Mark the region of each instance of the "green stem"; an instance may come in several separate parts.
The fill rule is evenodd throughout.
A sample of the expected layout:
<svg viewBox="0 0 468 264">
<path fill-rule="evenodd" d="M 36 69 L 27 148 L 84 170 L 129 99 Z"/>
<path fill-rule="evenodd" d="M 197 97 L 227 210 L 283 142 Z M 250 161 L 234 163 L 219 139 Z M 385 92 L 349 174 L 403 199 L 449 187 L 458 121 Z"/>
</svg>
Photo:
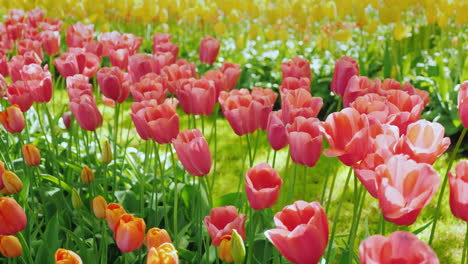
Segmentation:
<svg viewBox="0 0 468 264">
<path fill-rule="evenodd" d="M 339 202 L 335 212 L 331 234 L 327 249 L 326 258 L 327 262 L 330 262 L 330 256 L 333 243 L 335 236 L 340 210 L 344 200 L 349 182 L 350 179 L 352 174 L 353 169 L 354 168 L 350 167 L 348 173 Z"/>
<path fill-rule="evenodd" d="M 25 254 L 27 259 L 30 264 L 32 264 L 34 263 L 29 246 L 25 238 L 24 237 L 23 232 L 18 232 L 17 234 L 20 241 L 21 241 L 22 245 L 25 250 Z"/>
<path fill-rule="evenodd" d="M 118 131 L 118 127 L 120 111 L 120 103 L 116 103 L 114 121 L 114 126 L 113 130 L 114 132 L 113 139 L 114 143 L 113 147 L 113 157 L 114 161 L 113 168 L 113 192 L 114 194 L 117 188 L 117 155 L 118 157 L 117 149 L 118 141 L 117 143 Z"/>
<path fill-rule="evenodd" d="M 327 214 L 330 206 L 333 193 L 335 185 L 338 172 L 338 170 L 336 170 L 334 174 L 332 182 L 328 196 L 327 203 L 325 210 L 325 211 Z"/>
<path fill-rule="evenodd" d="M 249 159 L 249 167 L 251 168 L 253 165 L 253 159 L 251 150 L 252 150 L 250 141 L 249 136 L 249 134 L 246 134 L 247 148 Z"/>
<path fill-rule="evenodd" d="M 468 222 L 466 222 L 466 232 L 465 237 L 463 250 L 462 255 L 462 259 L 461 263 L 464 264 L 466 264 L 466 256 L 468 248 Z"/>
<path fill-rule="evenodd" d="M 174 220 L 173 225 L 174 233 L 176 238 L 174 242 L 176 243 L 178 242 L 177 237 L 178 239 L 178 201 L 179 197 L 178 188 L 178 180 L 177 169 L 175 161 L 174 152 L 171 146 L 170 150 L 171 154 L 171 158 L 173 173 L 175 187 L 174 190 L 174 214 L 173 216 Z"/>
<path fill-rule="evenodd" d="M 440 215 L 440 212 L 443 198 L 448 179 L 448 175 L 455 159 L 455 157 L 464 138 L 468 129 L 464 128 L 461 134 L 451 155 L 449 161 L 444 177 L 444 179 L 438 199 L 436 210 L 434 216 L 433 223 L 432 227 L 429 241 L 429 245 L 432 245 L 433 240 L 435 233 L 437 222 Z"/>
<path fill-rule="evenodd" d="M 276 162 L 277 152 L 275 149 L 274 151 L 272 163 L 272 167 L 275 168 Z"/>
</svg>

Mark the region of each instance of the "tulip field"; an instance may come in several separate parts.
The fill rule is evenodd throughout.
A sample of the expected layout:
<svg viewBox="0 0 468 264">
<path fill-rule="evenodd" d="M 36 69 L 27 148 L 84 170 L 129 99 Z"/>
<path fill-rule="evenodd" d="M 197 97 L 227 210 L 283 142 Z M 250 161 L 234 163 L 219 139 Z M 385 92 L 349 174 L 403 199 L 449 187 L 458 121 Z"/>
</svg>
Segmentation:
<svg viewBox="0 0 468 264">
<path fill-rule="evenodd" d="M 302 0 L 278 1 L 194 0 L 52 1 L 0 0 L 0 264 L 72 264 L 281 263 L 309 264 L 322 263 L 427 263 L 468 263 L 468 43 L 468 2 L 464 0 Z"/>
</svg>

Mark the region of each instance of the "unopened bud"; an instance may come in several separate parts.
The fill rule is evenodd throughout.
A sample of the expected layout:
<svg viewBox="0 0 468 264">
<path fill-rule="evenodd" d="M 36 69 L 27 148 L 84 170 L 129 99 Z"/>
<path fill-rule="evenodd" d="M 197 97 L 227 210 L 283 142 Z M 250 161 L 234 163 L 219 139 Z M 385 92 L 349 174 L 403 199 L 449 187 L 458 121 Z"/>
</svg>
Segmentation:
<svg viewBox="0 0 468 264">
<path fill-rule="evenodd" d="M 236 230 L 234 229 L 232 233 L 231 242 L 231 254 L 233 258 L 235 263 L 243 263 L 245 258 L 246 254 L 245 246 L 242 238 Z"/>
<path fill-rule="evenodd" d="M 231 253 L 231 235 L 224 235 L 219 245 L 218 250 L 218 255 L 221 260 L 226 262 L 228 263 L 232 263 L 234 260 Z"/>
<path fill-rule="evenodd" d="M 72 190 L 72 204 L 73 208 L 78 209 L 80 209 L 83 205 L 81 198 L 78 192 L 74 187 Z"/>
<path fill-rule="evenodd" d="M 101 196 L 98 196 L 94 198 L 92 202 L 92 207 L 94 214 L 98 219 L 102 219 L 106 218 L 106 212 L 107 204 L 105 199 Z"/>
<path fill-rule="evenodd" d="M 113 155 L 112 157 L 112 152 L 111 147 L 108 140 L 107 140 L 103 142 L 102 157 L 102 162 L 106 164 L 108 164 L 112 161 Z"/>
<path fill-rule="evenodd" d="M 84 166 L 82 170 L 81 177 L 83 183 L 88 184 L 94 181 L 95 177 L 95 176 L 93 172 L 88 166 Z"/>
<path fill-rule="evenodd" d="M 1 176 L 4 187 L 2 190 L 3 194 L 7 195 L 8 194 L 13 194 L 17 193 L 21 191 L 23 187 L 23 183 L 22 182 L 16 174 L 11 171 L 7 170 L 5 170 Z"/>
</svg>

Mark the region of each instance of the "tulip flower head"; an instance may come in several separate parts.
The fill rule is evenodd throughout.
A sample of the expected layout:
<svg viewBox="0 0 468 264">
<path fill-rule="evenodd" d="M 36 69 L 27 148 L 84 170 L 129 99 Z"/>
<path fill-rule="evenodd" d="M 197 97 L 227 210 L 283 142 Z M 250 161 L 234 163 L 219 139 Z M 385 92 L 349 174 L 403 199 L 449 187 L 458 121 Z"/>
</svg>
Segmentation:
<svg viewBox="0 0 468 264">
<path fill-rule="evenodd" d="M 175 149 L 178 157 L 183 166 L 190 174 L 195 176 L 202 177 L 208 174 L 211 168 L 212 161 L 212 157 L 206 140 L 200 130 L 196 129 L 188 130 L 180 132 L 178 136 L 172 142 Z"/>
<path fill-rule="evenodd" d="M 468 81 L 466 81 L 462 84 L 461 84 L 459 89 L 458 96 L 458 112 L 462 123 L 465 128 L 468 128 Z"/>
<path fill-rule="evenodd" d="M 107 203 L 104 197 L 100 196 L 95 197 L 92 202 L 92 209 L 94 214 L 98 219 L 102 219 L 106 218 L 106 213 Z"/>
<path fill-rule="evenodd" d="M 0 188 L 5 195 L 8 194 L 14 194 L 20 192 L 23 188 L 23 184 L 19 177 L 14 173 L 12 171 L 6 170 L 1 173 L 0 174 L 1 180 L 4 186 L 4 187 Z"/>
<path fill-rule="evenodd" d="M 172 241 L 168 233 L 165 229 L 154 228 L 150 228 L 146 234 L 145 243 L 148 248 L 149 249 L 153 248 L 157 248 L 163 244 L 166 243 L 172 243 Z"/>
<path fill-rule="evenodd" d="M 21 206 L 17 203 L 15 199 L 8 197 L 0 197 L 0 221 L 3 225 L 0 225 L 0 235 L 13 235 L 23 230 L 26 226 L 27 222 L 26 215 L 24 211 Z"/>
<path fill-rule="evenodd" d="M 163 243 L 163 244 L 156 248 L 155 247 L 151 247 L 148 252 L 147 262 L 145 263 L 150 264 L 178 264 L 179 262 L 178 253 L 173 244 L 171 243 Z"/>
<path fill-rule="evenodd" d="M 21 132 L 24 128 L 26 124 L 23 113 L 18 105 L 14 105 L 7 107 L 7 108 L 4 112 L 0 112 L 0 122 L 7 131 L 11 133 L 17 133 Z"/>
<path fill-rule="evenodd" d="M 272 168 L 268 163 L 262 163 L 248 170 L 245 176 L 246 183 L 245 187 L 248 200 L 251 207 L 255 210 L 259 210 L 271 207 L 276 203 L 278 198 L 280 189 L 283 183 L 283 182 L 276 170 Z"/>
<path fill-rule="evenodd" d="M 138 249 L 142 246 L 144 238 L 145 233 L 146 225 L 143 219 L 134 217 L 129 214 L 123 214 L 116 223 L 114 233 L 114 238 L 118 246 L 121 251 L 127 253 Z"/>
<path fill-rule="evenodd" d="M 38 148 L 33 144 L 26 144 L 28 145 L 23 145 L 22 148 L 23 157 L 25 162 L 28 166 L 37 166 L 40 164 L 41 158 L 40 152 Z"/>
<path fill-rule="evenodd" d="M 225 206 L 211 209 L 210 215 L 205 217 L 204 223 L 212 240 L 211 244 L 215 246 L 219 246 L 222 240 L 225 235 L 231 235 L 234 228 L 245 241 L 246 236 L 245 229 L 245 214 L 238 214 L 236 207 L 232 206 Z"/>
<path fill-rule="evenodd" d="M 322 149 L 322 143 L 321 122 L 315 118 L 307 118 L 299 116 L 294 119 L 293 124 L 288 124 L 286 128 L 288 136 L 288 140 L 290 147 L 290 152 L 293 162 L 310 167 L 313 167 L 319 159 Z"/>
<path fill-rule="evenodd" d="M 359 256 L 361 264 L 386 263 L 416 263 L 439 264 L 437 256 L 429 246 L 420 240 L 413 234 L 408 232 L 396 231 L 387 238 L 380 235 L 374 235 L 362 241 L 359 247 Z"/>
<path fill-rule="evenodd" d="M 199 58 L 201 62 L 207 64 L 212 65 L 216 59 L 217 56 L 220 48 L 220 41 L 214 38 L 207 36 L 205 38 L 201 40 L 200 45 L 200 49 Z"/>
<path fill-rule="evenodd" d="M 8 258 L 14 258 L 18 257 L 22 255 L 22 247 L 17 237 L 13 236 L 6 236 L 0 235 L 0 254 Z"/>
<path fill-rule="evenodd" d="M 111 203 L 107 205 L 106 214 L 105 212 L 106 216 L 107 223 L 109 227 L 112 231 L 115 231 L 115 227 L 119 220 L 122 215 L 126 214 L 126 212 L 124 208 L 119 204 L 115 203 Z"/>
<path fill-rule="evenodd" d="M 336 95 L 344 96 L 346 88 L 351 77 L 356 75 L 359 76 L 359 66 L 358 62 L 354 59 L 347 56 L 345 56 L 336 61 L 331 84 L 331 89 Z"/>
<path fill-rule="evenodd" d="M 457 164 L 456 169 L 456 173 L 454 176 L 450 171 L 449 175 L 450 191 L 450 207 L 452 212 L 454 216 L 467 222 L 468 222 L 468 193 L 465 191 L 468 186 L 468 161 L 462 161 Z"/>
<path fill-rule="evenodd" d="M 73 251 L 61 248 L 55 252 L 55 264 L 83 264 L 83 263 L 79 255 L 74 252 Z"/>
<path fill-rule="evenodd" d="M 328 241 L 328 237 L 329 231 L 327 217 L 324 211 L 318 202 L 308 203 L 304 201 L 297 201 L 290 205 L 286 206 L 283 210 L 275 215 L 274 221 L 277 228 L 265 231 L 265 235 L 270 242 L 275 246 L 286 259 L 294 263 L 301 264 L 318 263 L 325 251 Z"/>
</svg>

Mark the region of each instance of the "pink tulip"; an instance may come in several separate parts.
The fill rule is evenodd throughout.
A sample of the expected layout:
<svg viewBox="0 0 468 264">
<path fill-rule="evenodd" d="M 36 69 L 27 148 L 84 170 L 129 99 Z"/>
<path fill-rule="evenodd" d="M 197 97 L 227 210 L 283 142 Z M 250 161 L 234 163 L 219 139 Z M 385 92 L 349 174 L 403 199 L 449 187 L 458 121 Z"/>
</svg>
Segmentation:
<svg viewBox="0 0 468 264">
<path fill-rule="evenodd" d="M 0 73 L 3 77 L 7 77 L 9 74 L 8 63 L 8 59 L 6 55 L 0 51 Z"/>
<path fill-rule="evenodd" d="M 315 118 L 307 118 L 300 116 L 295 118 L 293 123 L 286 126 L 290 148 L 290 152 L 293 162 L 310 167 L 313 167 L 319 159 L 322 149 L 322 145 L 321 122 Z"/>
<path fill-rule="evenodd" d="M 283 182 L 277 171 L 270 166 L 266 163 L 262 163 L 248 170 L 245 176 L 246 185 L 245 186 L 246 190 L 246 194 L 250 205 L 254 210 L 260 210 L 272 207 L 277 201 L 279 194 L 281 186 Z"/>
<path fill-rule="evenodd" d="M 86 95 L 93 97 L 92 86 L 89 82 L 89 78 L 87 76 L 80 74 L 75 74 L 77 75 L 67 77 L 66 82 L 67 92 L 71 101 L 72 101 L 77 98 L 79 99 L 81 96 Z"/>
<path fill-rule="evenodd" d="M 57 18 L 51 18 L 47 17 L 43 20 L 45 21 L 39 22 L 37 23 L 39 28 L 43 31 L 56 31 L 60 32 L 63 24 L 62 20 L 61 20 Z"/>
<path fill-rule="evenodd" d="M 157 45 L 153 45 L 153 52 L 154 54 L 161 53 L 170 53 L 175 61 L 178 57 L 179 49 L 178 45 L 174 44 L 170 42 L 165 42 L 167 43 L 161 43 Z"/>
<path fill-rule="evenodd" d="M 222 207 L 218 207 L 211 209 L 210 214 L 204 218 L 204 223 L 212 240 L 211 244 L 215 246 L 219 246 L 223 237 L 226 235 L 231 235 L 234 228 L 245 241 L 245 237 L 246 239 L 245 226 L 246 214 L 238 214 L 236 207 L 232 206 L 224 206 Z"/>
<path fill-rule="evenodd" d="M 308 60 L 300 57 L 295 57 L 289 61 L 283 62 L 281 65 L 282 76 L 283 80 L 287 78 L 288 77 L 294 77 L 299 79 L 303 77 L 309 79 L 310 81 L 312 80 L 312 76 L 310 66 L 310 64 Z"/>
<path fill-rule="evenodd" d="M 105 67 L 100 69 L 97 73 L 97 80 L 99 84 L 101 91 L 103 95 L 111 99 L 120 103 L 124 102 L 128 96 L 130 92 L 129 83 L 129 78 L 127 73 L 121 71 L 116 67 L 108 68 L 110 67 Z"/>
<path fill-rule="evenodd" d="M 38 23 L 43 21 L 45 18 L 45 14 L 44 10 L 38 9 L 40 8 L 36 8 L 27 12 L 27 17 L 26 21 L 29 26 L 35 28 L 36 28 Z"/>
<path fill-rule="evenodd" d="M 121 69 L 124 70 L 128 68 L 129 53 L 127 49 L 118 49 L 116 50 L 112 49 L 110 50 L 109 51 L 109 58 L 112 65 Z"/>
<path fill-rule="evenodd" d="M 167 82 L 165 78 L 158 75 L 154 73 L 149 73 L 141 78 L 140 82 L 134 84 L 130 87 L 133 98 L 135 102 L 142 102 L 140 101 L 155 99 L 159 104 L 163 103 L 166 97 L 166 91 L 165 87 Z"/>
<path fill-rule="evenodd" d="M 286 259 L 297 264 L 305 264 L 318 263 L 325 251 L 328 241 L 329 231 L 327 217 L 319 202 L 308 203 L 304 201 L 297 201 L 292 204 L 287 206 L 280 212 L 276 213 L 274 220 L 276 228 L 265 231 L 265 235 L 270 242 L 275 246 Z"/>
<path fill-rule="evenodd" d="M 57 68 L 60 73 L 64 78 L 78 74 L 82 74 L 87 76 L 91 78 L 95 75 L 100 65 L 99 57 L 93 54 L 85 52 L 83 49 L 69 49 L 69 51 L 62 54 L 58 57 L 54 59 L 54 64 Z"/>
<path fill-rule="evenodd" d="M 468 170 L 468 161 L 462 161 L 457 164 L 456 169 L 456 173 L 454 176 L 450 171 L 449 175 L 450 191 L 450 207 L 452 212 L 454 216 L 468 223 Z"/>
<path fill-rule="evenodd" d="M 405 135 L 408 125 L 415 122 L 419 120 L 422 113 L 424 107 L 424 103 L 422 99 L 417 95 L 410 95 L 406 92 L 399 90 L 390 90 L 386 96 L 387 100 L 398 108 L 399 112 L 391 114 L 388 119 L 387 123 L 394 125 L 399 127 L 401 133 Z"/>
<path fill-rule="evenodd" d="M 223 74 L 225 78 L 224 79 L 224 89 L 225 91 L 229 91 L 233 90 L 236 86 L 240 77 L 242 71 L 239 65 L 235 63 L 232 63 L 224 61 L 220 70 Z"/>
<path fill-rule="evenodd" d="M 103 57 L 103 44 L 96 40 L 92 40 L 85 44 L 85 48 L 84 46 L 86 52 L 89 53 L 93 54 L 100 58 Z M 123 67 L 124 71 L 126 68 L 126 64 L 124 69 Z M 112 59 L 111 62 L 112 64 Z"/>
<path fill-rule="evenodd" d="M 211 154 L 206 140 L 199 129 L 193 129 L 191 130 L 186 130 L 179 133 L 176 139 L 174 138 L 172 142 L 180 161 L 185 169 L 192 175 L 202 177 L 208 174 L 211 168 L 212 160 Z"/>
<path fill-rule="evenodd" d="M 176 92 L 178 98 L 180 102 L 181 107 L 185 113 L 189 114 L 202 115 L 208 116 L 213 112 L 214 106 L 216 102 L 216 93 L 213 81 L 205 80 L 196 80 L 192 78 L 187 80 Z"/>
<path fill-rule="evenodd" d="M 303 89 L 296 89 L 282 95 L 282 105 L 283 121 L 287 124 L 292 123 L 297 116 L 302 116 L 306 118 L 313 117 L 317 117 L 323 104 L 322 98 L 318 97 L 313 97 L 307 90 Z"/>
<path fill-rule="evenodd" d="M 201 62 L 207 64 L 212 65 L 216 59 L 217 56 L 220 48 L 220 41 L 214 38 L 207 36 L 205 38 L 200 41 L 200 49 L 199 58 Z"/>
<path fill-rule="evenodd" d="M 468 81 L 465 81 L 464 83 L 460 85 L 458 95 L 458 111 L 460 119 L 462 123 L 465 128 L 468 128 Z"/>
<path fill-rule="evenodd" d="M 404 155 L 395 155 L 376 168 L 377 189 L 379 202 L 381 208 L 385 219 L 398 225 L 410 225 L 414 223 L 421 210 L 428 204 L 438 188 L 440 181 L 436 171 L 429 165 L 425 163 L 417 163 Z"/>
<path fill-rule="evenodd" d="M 165 33 L 157 33 L 152 37 L 153 43 L 153 50 L 155 45 L 158 45 L 170 42 L 171 40 L 171 34 Z"/>
<path fill-rule="evenodd" d="M 143 53 L 139 53 L 133 55 L 129 57 L 128 67 L 128 71 L 131 76 L 133 81 L 136 82 L 140 81 L 141 78 L 148 73 L 155 72 L 155 66 L 154 59 L 151 55 Z"/>
<path fill-rule="evenodd" d="M 306 90 L 310 93 L 311 90 L 310 85 L 310 79 L 303 77 L 299 78 L 293 77 L 285 77 L 287 78 L 283 78 L 282 84 L 279 88 L 280 92 L 283 94 L 294 90 L 301 89 L 301 88 Z"/>
<path fill-rule="evenodd" d="M 25 112 L 29 110 L 29 109 L 32 105 L 34 101 L 32 93 L 28 86 L 27 86 L 25 82 L 21 81 L 15 81 L 8 86 L 7 90 L 7 94 L 8 100 L 11 105 L 15 105 L 15 104 L 19 106 L 22 112 Z"/>
<path fill-rule="evenodd" d="M 0 99 L 5 97 L 6 96 L 6 92 L 8 87 L 8 85 L 5 79 L 1 73 L 0 76 Z"/>
<path fill-rule="evenodd" d="M 161 70 L 165 67 L 175 63 L 176 62 L 176 58 L 172 53 L 168 52 L 156 52 L 155 54 L 154 52 L 155 71 L 156 74 L 161 74 Z"/>
<path fill-rule="evenodd" d="M 80 22 L 78 22 L 78 23 L 70 25 L 67 29 L 66 36 L 66 42 L 68 47 L 75 47 L 82 48 L 86 45 L 85 44 L 92 40 L 94 31 L 94 24 L 86 25 L 85 25 Z"/>
<path fill-rule="evenodd" d="M 60 51 L 60 35 L 59 31 L 44 31 L 40 33 L 41 40 L 42 42 L 42 46 L 46 52 L 49 56 L 53 56 L 57 55 Z"/>
<path fill-rule="evenodd" d="M 282 110 L 277 110 L 279 111 L 274 111 L 270 112 L 267 125 L 267 138 L 269 143 L 274 150 L 279 150 L 283 148 L 288 145 L 288 140 L 287 133 L 285 125 L 282 120 Z"/>
<path fill-rule="evenodd" d="M 353 76 L 359 76 L 359 65 L 357 61 L 350 57 L 345 56 L 336 61 L 331 84 L 331 91 L 338 95 L 343 97 L 345 93 L 348 82 Z"/>
<path fill-rule="evenodd" d="M 24 55 L 27 51 L 31 51 L 35 52 L 42 62 L 43 58 L 42 45 L 40 41 L 38 41 L 27 39 L 22 40 L 18 41 L 17 47 L 19 55 Z"/>
<path fill-rule="evenodd" d="M 95 131 L 98 127 L 102 126 L 103 119 L 101 114 L 98 109 L 96 104 L 94 98 L 88 95 L 82 95 L 81 97 L 72 99 L 69 104 L 69 107 L 75 118 L 82 128 L 89 131 Z"/>
<path fill-rule="evenodd" d="M 51 101 L 53 89 L 52 84 L 52 78 L 51 74 L 48 70 L 48 66 L 46 65 L 43 70 L 40 65 L 36 64 L 31 64 L 29 65 L 25 65 L 20 72 L 23 81 L 30 91 L 34 101 L 41 103 L 43 102 L 47 102 Z"/>
<path fill-rule="evenodd" d="M 175 94 L 178 86 L 179 81 L 183 79 L 197 78 L 197 74 L 195 70 L 195 66 L 194 63 L 190 63 L 185 60 L 181 59 L 174 64 L 164 67 L 161 71 L 161 75 L 167 79 L 167 88 L 171 94 Z"/>
<path fill-rule="evenodd" d="M 359 256 L 361 264 L 392 263 L 397 263 L 416 264 L 420 263 L 431 264 L 440 264 L 437 256 L 429 246 L 420 240 L 412 233 L 400 231 L 396 231 L 387 238 L 380 235 L 374 235 L 363 240 L 359 247 Z"/>
</svg>

